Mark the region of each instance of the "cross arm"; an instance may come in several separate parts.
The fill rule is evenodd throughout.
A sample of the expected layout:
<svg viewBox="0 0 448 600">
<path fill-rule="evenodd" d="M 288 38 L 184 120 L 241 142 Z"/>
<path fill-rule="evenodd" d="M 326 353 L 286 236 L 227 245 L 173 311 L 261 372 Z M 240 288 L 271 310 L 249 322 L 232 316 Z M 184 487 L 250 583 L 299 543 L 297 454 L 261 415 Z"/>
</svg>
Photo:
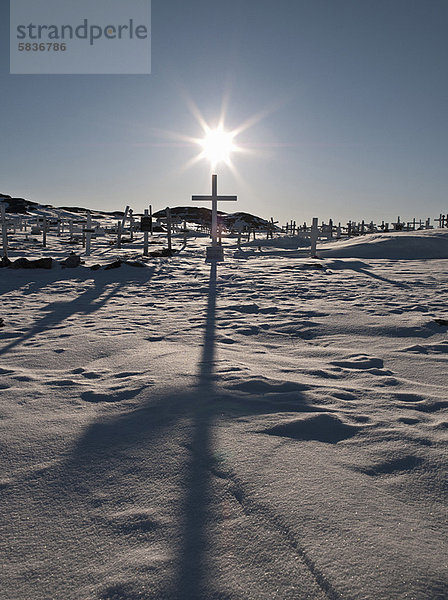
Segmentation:
<svg viewBox="0 0 448 600">
<path fill-rule="evenodd" d="M 192 196 L 192 201 L 196 202 L 205 201 L 209 201 L 209 202 L 215 199 L 215 200 L 220 201 L 237 201 L 237 196 L 217 196 L 214 198 L 213 196 L 201 195 L 196 195 Z"/>
</svg>

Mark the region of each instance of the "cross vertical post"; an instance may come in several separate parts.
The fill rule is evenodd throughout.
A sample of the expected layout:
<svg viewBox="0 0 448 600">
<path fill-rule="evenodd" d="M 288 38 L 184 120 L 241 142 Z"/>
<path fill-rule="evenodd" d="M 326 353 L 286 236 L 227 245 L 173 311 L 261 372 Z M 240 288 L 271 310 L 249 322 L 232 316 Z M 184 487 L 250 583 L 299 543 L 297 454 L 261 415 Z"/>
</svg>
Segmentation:
<svg viewBox="0 0 448 600">
<path fill-rule="evenodd" d="M 42 245 L 44 248 L 47 247 L 47 220 L 45 216 L 44 215 L 43 222 L 42 234 L 43 236 L 42 241 Z"/>
<path fill-rule="evenodd" d="M 211 226 L 212 242 L 212 246 L 217 246 L 217 175 L 213 173 L 212 178 L 212 211 Z"/>
<path fill-rule="evenodd" d="M 8 240 L 7 229 L 6 212 L 4 203 L 3 202 L 0 206 L 1 211 L 2 231 L 2 239 L 3 257 L 7 258 L 8 256 Z"/>
<path fill-rule="evenodd" d="M 311 244 L 311 249 L 310 254 L 311 258 L 316 258 L 316 251 L 318 235 L 318 218 L 313 218 L 312 223 L 310 238 Z"/>
<path fill-rule="evenodd" d="M 144 256 L 148 256 L 149 252 L 148 251 L 148 231 L 149 230 L 145 229 L 144 234 L 144 245 L 143 254 Z M 144 216 L 147 218 L 145 219 L 149 219 L 149 213 L 148 209 L 145 209 L 144 212 Z"/>
<path fill-rule="evenodd" d="M 167 231 L 167 237 L 168 251 L 171 252 L 172 248 L 172 227 L 171 212 L 169 207 L 167 207 L 165 213 L 166 211 Z"/>
<path fill-rule="evenodd" d="M 91 252 L 91 240 L 92 234 L 94 231 L 92 227 L 91 214 L 89 210 L 87 213 L 86 221 L 86 225 L 84 229 L 85 238 L 86 242 L 85 249 L 86 247 L 85 254 L 86 256 L 90 256 Z"/>
<path fill-rule="evenodd" d="M 197 196 L 199 195 L 192 196 L 192 201 L 197 202 L 208 201 L 212 201 L 211 230 L 212 246 L 207 248 L 207 260 L 216 260 L 223 261 L 223 252 L 222 247 L 218 243 L 218 222 L 217 211 L 218 201 L 236 201 L 238 196 L 219 196 L 217 192 L 217 174 L 212 174 L 212 192 L 211 196 Z"/>
</svg>

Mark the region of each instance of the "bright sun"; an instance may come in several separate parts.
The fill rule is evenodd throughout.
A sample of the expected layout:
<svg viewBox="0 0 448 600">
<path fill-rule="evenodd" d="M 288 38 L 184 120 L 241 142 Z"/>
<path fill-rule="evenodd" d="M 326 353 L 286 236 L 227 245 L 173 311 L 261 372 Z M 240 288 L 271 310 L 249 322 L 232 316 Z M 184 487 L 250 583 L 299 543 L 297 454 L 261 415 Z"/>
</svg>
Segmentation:
<svg viewBox="0 0 448 600">
<path fill-rule="evenodd" d="M 213 130 L 209 129 L 206 133 L 205 137 L 200 141 L 203 151 L 201 156 L 207 159 L 213 167 L 222 162 L 229 164 L 231 154 L 236 148 L 233 142 L 234 134 L 224 131 L 222 127 Z"/>
</svg>

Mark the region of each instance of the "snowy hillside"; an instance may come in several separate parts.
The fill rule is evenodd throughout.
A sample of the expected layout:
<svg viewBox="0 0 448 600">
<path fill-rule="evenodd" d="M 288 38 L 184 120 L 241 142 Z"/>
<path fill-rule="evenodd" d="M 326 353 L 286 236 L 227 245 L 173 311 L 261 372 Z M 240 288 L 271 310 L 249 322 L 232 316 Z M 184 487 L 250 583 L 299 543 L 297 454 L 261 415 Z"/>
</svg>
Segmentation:
<svg viewBox="0 0 448 600">
<path fill-rule="evenodd" d="M 410 232 L 396 232 L 366 235 L 348 240 L 327 243 L 322 246 L 319 253 L 321 257 L 351 257 L 381 259 L 413 260 L 417 257 L 423 259 L 448 258 L 448 229 L 426 230 Z"/>
<path fill-rule="evenodd" d="M 141 268 L 124 264 L 120 268 L 91 271 L 90 266 L 141 253 L 141 242 L 115 252 L 98 239 L 84 265 L 71 269 L 0 269 L 0 397 L 2 453 L 2 597 L 8 600 L 254 599 L 441 600 L 448 596 L 446 526 L 447 359 L 448 351 L 448 234 L 444 229 L 408 234 L 388 234 L 318 244 L 319 259 L 308 259 L 308 249 L 279 248 L 257 240 L 254 247 L 238 252 L 235 242 L 225 241 L 225 263 L 205 264 L 205 238 L 192 238 L 174 258 L 147 259 Z M 53 250 L 29 241 L 27 257 L 51 256 Z M 21 255 L 19 246 L 12 245 L 12 260 Z M 55 257 L 64 256 L 62 241 Z"/>
<path fill-rule="evenodd" d="M 433 259 L 448 258 L 448 229 L 434 229 L 428 230 L 405 232 L 395 232 L 368 234 L 356 237 L 333 240 L 319 239 L 317 255 L 322 258 L 332 257 L 337 258 L 361 258 L 398 260 Z M 309 236 L 295 235 L 297 236 L 285 236 L 277 238 L 251 241 L 247 246 L 252 248 L 259 247 L 265 251 L 271 248 L 273 253 L 278 255 L 278 249 L 300 250 L 295 255 L 302 258 L 308 254 L 310 250 L 301 250 L 302 247 L 309 247 Z M 293 253 L 289 251 L 288 256 L 292 257 Z"/>
</svg>

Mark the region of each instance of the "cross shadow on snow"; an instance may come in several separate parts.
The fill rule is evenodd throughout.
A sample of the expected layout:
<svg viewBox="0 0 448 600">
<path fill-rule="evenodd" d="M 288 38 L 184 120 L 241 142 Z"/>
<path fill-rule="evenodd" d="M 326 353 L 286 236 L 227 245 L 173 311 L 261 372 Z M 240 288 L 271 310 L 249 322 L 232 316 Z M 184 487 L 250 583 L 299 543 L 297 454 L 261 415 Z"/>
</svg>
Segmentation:
<svg viewBox="0 0 448 600">
<path fill-rule="evenodd" d="M 217 263 L 213 261 L 211 266 L 205 328 L 197 384 L 197 398 L 192 408 L 191 454 L 185 478 L 185 487 L 186 494 L 183 507 L 182 541 L 179 551 L 177 589 L 176 598 L 195 599 L 206 598 L 203 591 L 206 567 L 205 562 L 207 551 L 207 534 L 206 530 L 209 505 L 210 470 L 213 459 L 211 432 L 214 408 L 213 406 L 215 381 L 215 348 Z"/>
<path fill-rule="evenodd" d="M 217 500 L 212 497 L 212 479 L 216 461 L 212 430 L 218 419 L 230 420 L 248 415 L 260 415 L 284 412 L 316 412 L 323 410 L 310 404 L 301 391 L 272 393 L 265 394 L 263 390 L 250 391 L 229 389 L 223 392 L 217 385 L 216 334 L 217 264 L 212 262 L 211 266 L 203 337 L 196 379 L 191 389 L 173 390 L 159 397 L 149 389 L 141 393 L 139 404 L 119 413 L 101 414 L 97 420 L 88 426 L 76 443 L 66 461 L 57 470 L 56 478 L 52 484 L 52 491 L 58 498 L 65 494 L 70 496 L 72 503 L 78 504 L 80 513 L 85 512 L 85 504 L 92 495 L 110 487 L 112 479 L 114 502 L 118 505 L 129 500 L 140 486 L 155 486 L 158 478 L 174 477 L 179 479 L 181 494 L 178 499 L 159 497 L 155 500 L 143 499 L 143 505 L 152 504 L 156 512 L 169 505 L 174 512 L 176 534 L 169 534 L 170 545 L 174 545 L 174 573 L 164 573 L 157 592 L 145 595 L 138 583 L 131 580 L 112 583 L 103 589 L 99 597 L 103 600 L 134 600 L 142 598 L 166 598 L 172 600 L 206 600 L 216 584 L 209 562 L 212 552 L 211 525 L 215 516 L 212 512 Z M 186 462 L 181 459 L 174 467 L 175 475 L 167 476 L 172 452 L 185 453 Z M 135 489 L 123 483 L 129 476 L 129 472 L 139 479 Z M 186 444 L 177 441 L 172 448 L 169 440 L 186 438 Z M 123 535 L 134 535 L 131 523 Z M 213 597 L 226 597 L 217 590 Z"/>
<path fill-rule="evenodd" d="M 50 303 L 41 309 L 45 314 L 41 319 L 37 320 L 31 328 L 25 333 L 16 337 L 15 339 L 0 349 L 0 355 L 4 355 L 12 349 L 28 340 L 53 328 L 66 320 L 76 314 L 85 315 L 91 314 L 99 310 L 103 307 L 124 287 L 130 282 L 135 283 L 136 280 L 128 277 L 122 279 L 111 283 L 110 276 L 101 273 L 94 277 L 94 282 L 92 286 L 72 300 L 61 302 Z M 151 279 L 154 274 L 156 267 L 152 267 L 144 270 L 140 275 L 137 281 L 145 285 Z M 106 284 L 109 284 L 107 288 L 107 293 L 104 294 Z"/>
<path fill-rule="evenodd" d="M 404 289 L 409 288 L 408 284 L 395 281 L 379 275 L 371 271 L 371 266 L 359 260 L 348 260 L 326 259 L 329 261 L 325 265 L 326 268 L 337 270 L 342 270 L 349 269 L 357 272 L 372 278 L 395 286 Z"/>
<path fill-rule="evenodd" d="M 210 482 L 213 459 L 211 435 L 211 428 L 214 417 L 215 359 L 215 333 L 217 265 L 214 261 L 211 266 L 204 333 L 197 377 L 193 389 L 156 398 L 149 397 L 139 407 L 109 418 L 103 415 L 86 429 L 57 475 L 51 486 L 53 495 L 68 494 L 73 501 L 78 497 L 81 502 L 87 488 L 99 489 L 107 484 L 110 472 L 120 487 L 120 475 L 128 472 L 134 459 L 134 453 L 143 448 L 153 457 L 148 463 L 156 462 L 163 463 L 161 452 L 163 440 L 169 438 L 174 427 L 186 427 L 188 457 L 181 485 L 184 495 L 177 510 L 178 543 L 175 552 L 175 571 L 170 581 L 165 581 L 162 596 L 170 599 L 195 600 L 205 599 L 207 595 L 205 590 L 207 549 L 207 524 L 210 517 Z M 119 583 L 106 588 L 100 597 L 105 599 L 130 600 L 143 597 L 133 584 Z M 87 305 L 91 306 L 94 294 L 86 294 Z M 64 317 L 72 312 L 66 307 Z M 108 299 L 116 292 L 115 288 L 109 294 Z"/>
</svg>

